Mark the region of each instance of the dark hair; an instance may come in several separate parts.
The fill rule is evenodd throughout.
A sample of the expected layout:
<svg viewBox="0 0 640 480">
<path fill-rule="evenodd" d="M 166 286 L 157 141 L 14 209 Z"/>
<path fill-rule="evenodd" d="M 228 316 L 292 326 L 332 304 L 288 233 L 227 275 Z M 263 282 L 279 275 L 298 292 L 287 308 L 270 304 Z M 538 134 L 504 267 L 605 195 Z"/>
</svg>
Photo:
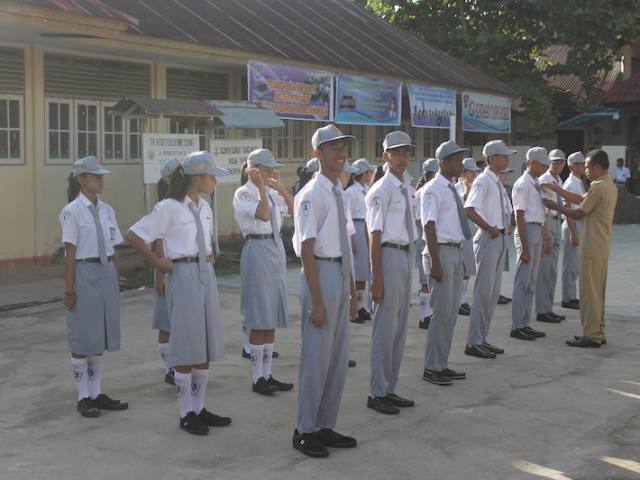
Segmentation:
<svg viewBox="0 0 640 480">
<path fill-rule="evenodd" d="M 354 174 L 350 174 L 349 179 L 345 188 L 345 189 L 348 188 L 354 184 L 355 180 L 355 176 Z"/>
<path fill-rule="evenodd" d="M 183 167 L 180 164 L 174 171 L 169 178 L 169 184 L 166 198 L 171 198 L 180 201 L 184 200 L 187 193 L 188 188 L 192 181 L 190 176 L 185 175 Z"/>
<path fill-rule="evenodd" d="M 157 188 L 158 200 L 166 199 L 169 187 L 167 179 L 163 178 L 160 178 L 157 183 Z"/>
<path fill-rule="evenodd" d="M 73 176 L 73 173 L 70 173 L 68 177 L 67 197 L 69 202 L 73 201 L 78 195 L 81 189 L 81 186 L 77 178 Z"/>
<path fill-rule="evenodd" d="M 615 161 L 618 163 L 619 162 L 624 164 L 624 160 L 623 158 L 619 158 Z"/>
<path fill-rule="evenodd" d="M 608 154 L 603 150 L 597 149 L 591 151 L 587 154 L 587 158 L 591 160 L 591 165 L 597 165 L 601 166 L 605 170 L 609 170 L 609 163 Z"/>
<path fill-rule="evenodd" d="M 373 179 L 373 183 L 377 182 L 378 180 L 384 176 L 385 172 L 384 173 L 384 168 L 381 166 L 377 166 L 376 169 Z"/>
<path fill-rule="evenodd" d="M 247 171 L 248 167 L 248 163 L 249 162 L 245 161 L 242 166 L 240 172 L 240 184 L 242 185 L 246 184 L 249 178 L 248 177 Z"/>
</svg>

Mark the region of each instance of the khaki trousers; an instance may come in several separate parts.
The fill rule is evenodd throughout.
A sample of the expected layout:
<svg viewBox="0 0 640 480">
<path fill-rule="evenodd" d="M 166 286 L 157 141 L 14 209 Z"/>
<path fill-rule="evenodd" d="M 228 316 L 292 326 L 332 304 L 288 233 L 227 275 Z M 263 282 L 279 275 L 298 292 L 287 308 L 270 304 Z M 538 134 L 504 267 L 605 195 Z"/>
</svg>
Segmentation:
<svg viewBox="0 0 640 480">
<path fill-rule="evenodd" d="M 607 340 L 604 331 L 605 323 L 604 319 L 605 303 L 605 297 L 608 263 L 608 259 L 599 259 L 581 256 L 580 261 L 580 312 L 583 331 L 583 336 L 598 341 Z"/>
</svg>

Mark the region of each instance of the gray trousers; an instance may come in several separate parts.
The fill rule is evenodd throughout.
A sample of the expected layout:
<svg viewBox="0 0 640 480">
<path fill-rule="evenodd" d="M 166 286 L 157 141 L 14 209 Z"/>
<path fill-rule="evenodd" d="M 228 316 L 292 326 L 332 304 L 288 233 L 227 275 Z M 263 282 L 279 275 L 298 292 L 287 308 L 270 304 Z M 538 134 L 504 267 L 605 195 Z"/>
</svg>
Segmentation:
<svg viewBox="0 0 640 480">
<path fill-rule="evenodd" d="M 489 332 L 491 320 L 495 311 L 500 291 L 506 252 L 506 241 L 505 236 L 501 235 L 494 239 L 485 231 L 480 228 L 474 237 L 473 242 L 476 271 L 467 344 L 471 346 L 480 345 L 486 342 Z"/>
<path fill-rule="evenodd" d="M 553 303 L 557 279 L 557 272 L 558 262 L 561 240 L 561 221 L 559 216 L 554 218 L 549 215 L 547 225 L 552 241 L 552 251 L 547 254 L 543 253 L 541 258 L 536 287 L 535 292 L 535 297 L 536 313 L 541 314 L 551 312 L 553 308 Z"/>
<path fill-rule="evenodd" d="M 567 302 L 578 298 L 577 293 L 577 282 L 580 270 L 579 247 L 571 245 L 569 230 L 566 221 L 562 224 L 562 234 L 564 246 L 562 268 L 562 301 Z M 574 220 L 575 228 L 578 238 L 580 233 L 580 221 Z"/>
<path fill-rule="evenodd" d="M 350 290 L 348 284 L 348 280 L 343 277 L 341 264 L 316 259 L 317 273 L 326 315 L 325 325 L 321 329 L 312 324 L 308 313 L 311 306 L 311 299 L 304 271 L 301 272 L 300 286 L 301 320 L 301 334 L 302 338 L 300 360 L 298 403 L 298 429 L 300 433 L 312 433 L 324 428 L 335 428 L 339 408 L 344 388 L 348 358 Z"/>
<path fill-rule="evenodd" d="M 372 329 L 370 394 L 375 397 L 384 396 L 389 393 L 395 393 L 405 345 L 409 312 L 412 272 L 414 256 L 403 250 L 387 247 L 381 247 L 381 262 L 384 291 L 383 300 L 379 303 L 374 303 Z"/>
<path fill-rule="evenodd" d="M 463 281 L 463 249 L 450 246 L 438 245 L 440 263 L 442 270 L 442 280 L 438 282 L 432 278 L 430 284 L 432 288 L 431 303 L 433 313 L 428 332 L 425 355 L 425 368 L 434 371 L 440 371 L 448 367 L 448 358 L 450 353 L 453 335 L 458 313 L 460 288 Z"/>
<path fill-rule="evenodd" d="M 542 226 L 530 223 L 526 225 L 527 237 L 530 255 L 530 259 L 529 263 L 525 263 L 521 262 L 520 257 L 522 250 L 522 245 L 516 229 L 514 236 L 517 262 L 514 280 L 512 312 L 512 329 L 518 329 L 528 327 L 532 310 L 534 293 L 536 288 L 536 282 L 540 263 L 540 259 L 542 247 Z"/>
</svg>

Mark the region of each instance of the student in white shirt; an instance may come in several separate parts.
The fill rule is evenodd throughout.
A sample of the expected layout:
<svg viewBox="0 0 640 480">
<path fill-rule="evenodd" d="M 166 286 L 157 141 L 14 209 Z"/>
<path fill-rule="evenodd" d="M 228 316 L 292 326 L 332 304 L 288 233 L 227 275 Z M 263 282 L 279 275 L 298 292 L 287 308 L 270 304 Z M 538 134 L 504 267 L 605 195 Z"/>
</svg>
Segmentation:
<svg viewBox="0 0 640 480">
<path fill-rule="evenodd" d="M 81 415 L 87 417 L 99 417 L 102 410 L 123 410 L 128 408 L 128 402 L 112 399 L 101 392 L 101 374 L 102 356 L 105 351 L 111 352 L 120 350 L 120 311 L 118 270 L 114 247 L 123 242 L 113 208 L 98 198 L 104 187 L 104 175 L 111 172 L 103 168 L 95 155 L 76 161 L 68 180 L 68 202 L 59 215 L 65 249 L 64 274 L 64 304 L 66 311 L 68 342 L 78 400 L 76 408 Z"/>
<path fill-rule="evenodd" d="M 624 161 L 622 158 L 618 158 L 616 162 L 616 169 L 614 170 L 613 177 L 614 182 L 619 189 L 624 191 L 629 180 L 631 176 L 630 171 L 628 167 L 624 166 Z"/>
</svg>

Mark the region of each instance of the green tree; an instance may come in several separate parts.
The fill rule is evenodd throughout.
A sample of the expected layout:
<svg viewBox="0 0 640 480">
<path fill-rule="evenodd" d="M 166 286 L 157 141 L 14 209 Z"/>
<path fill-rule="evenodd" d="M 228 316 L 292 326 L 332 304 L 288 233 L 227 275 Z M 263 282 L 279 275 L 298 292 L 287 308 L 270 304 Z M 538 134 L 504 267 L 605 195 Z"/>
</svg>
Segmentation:
<svg viewBox="0 0 640 480">
<path fill-rule="evenodd" d="M 640 0 L 369 0 L 355 0 L 359 4 L 384 19 L 415 34 L 430 44 L 492 75 L 508 84 L 521 96 L 532 126 L 539 130 L 555 127 L 556 112 L 552 102 L 553 91 L 546 80 L 554 75 L 576 75 L 582 82 L 586 97 L 579 99 L 579 107 L 586 110 L 598 100 L 598 74 L 610 69 L 613 62 L 620 59 L 620 48 L 640 33 Z M 555 63 L 549 57 L 550 48 L 559 45 L 571 47 L 565 62 Z"/>
</svg>

